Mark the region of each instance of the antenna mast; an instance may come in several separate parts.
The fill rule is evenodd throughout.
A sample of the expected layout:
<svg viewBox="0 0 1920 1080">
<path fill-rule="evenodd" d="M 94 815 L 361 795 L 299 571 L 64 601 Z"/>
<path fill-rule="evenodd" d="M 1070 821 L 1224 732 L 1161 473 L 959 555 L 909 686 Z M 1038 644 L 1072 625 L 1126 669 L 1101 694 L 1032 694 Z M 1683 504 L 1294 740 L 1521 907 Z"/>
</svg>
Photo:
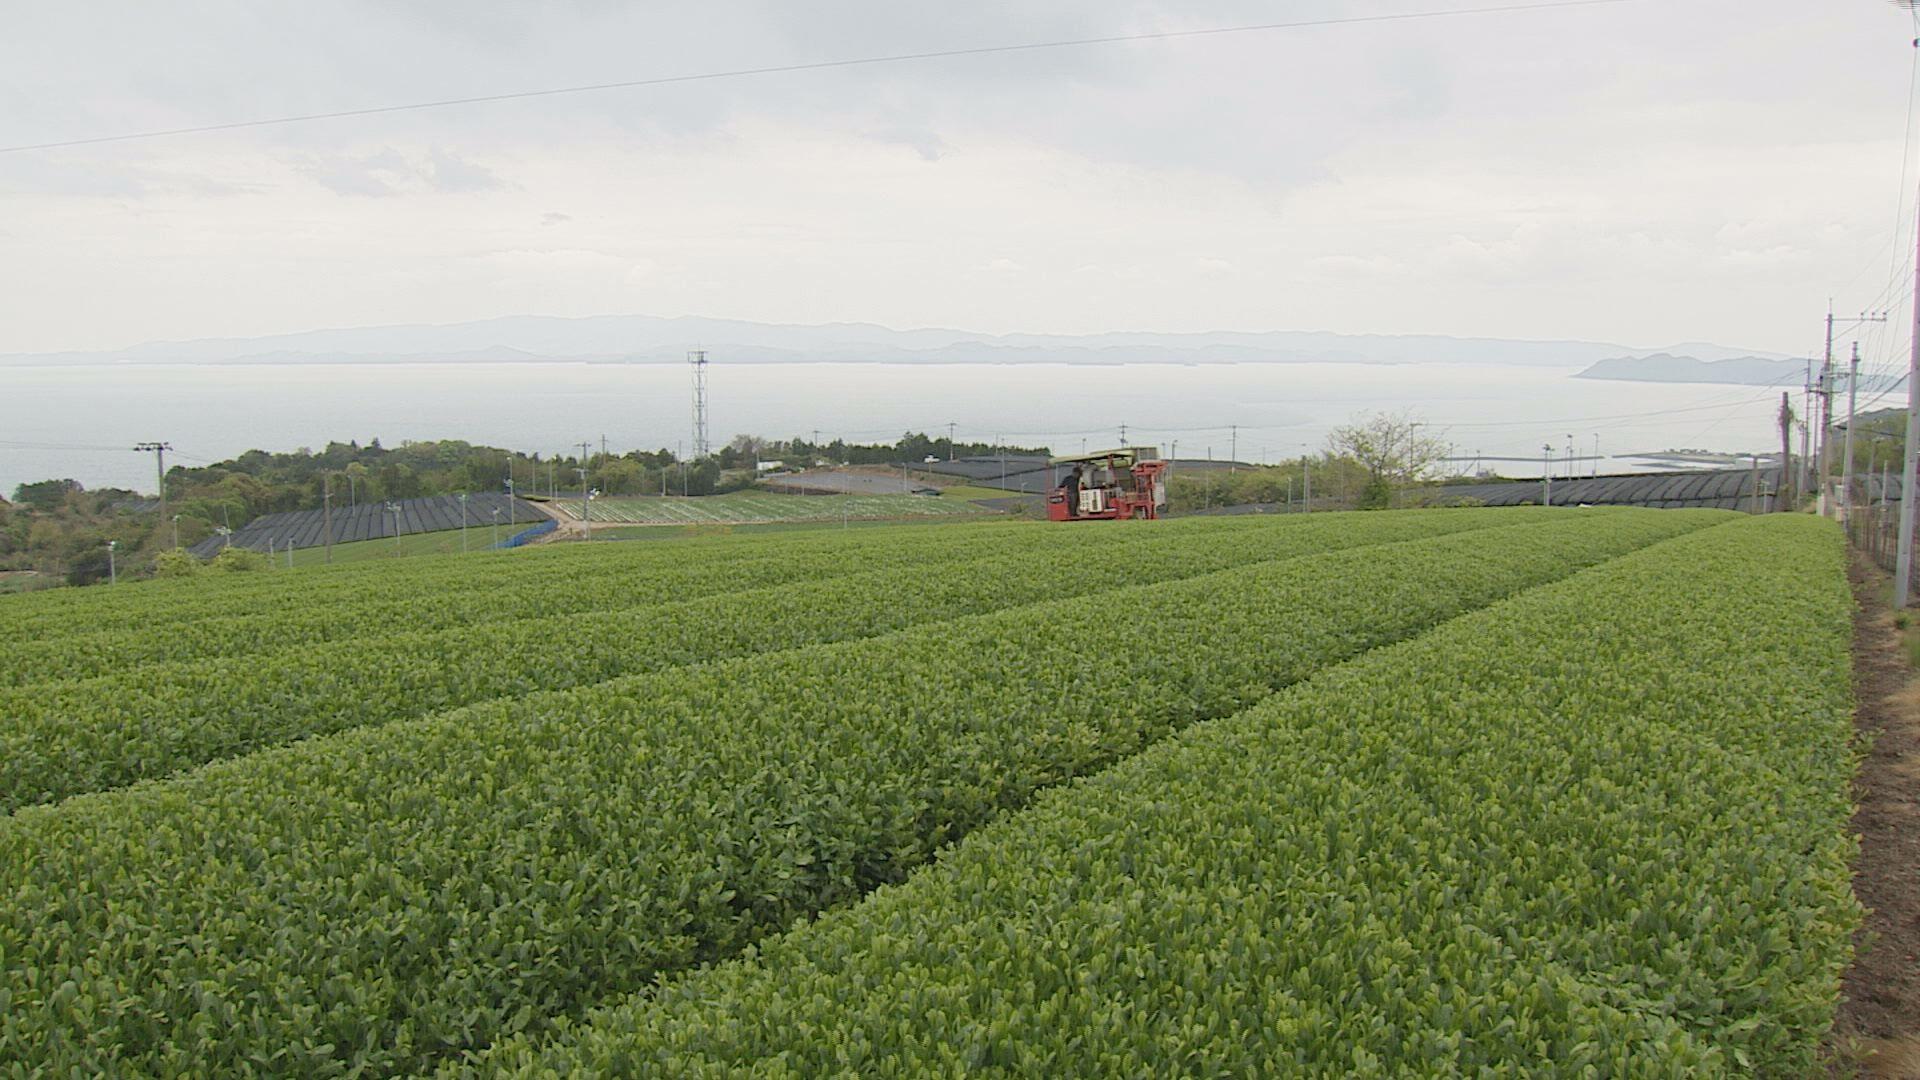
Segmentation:
<svg viewBox="0 0 1920 1080">
<path fill-rule="evenodd" d="M 696 349 L 687 353 L 693 376 L 693 408 L 692 453 L 694 458 L 699 459 L 710 455 L 710 446 L 708 432 L 708 408 L 706 378 L 707 354 L 705 350 Z"/>
</svg>

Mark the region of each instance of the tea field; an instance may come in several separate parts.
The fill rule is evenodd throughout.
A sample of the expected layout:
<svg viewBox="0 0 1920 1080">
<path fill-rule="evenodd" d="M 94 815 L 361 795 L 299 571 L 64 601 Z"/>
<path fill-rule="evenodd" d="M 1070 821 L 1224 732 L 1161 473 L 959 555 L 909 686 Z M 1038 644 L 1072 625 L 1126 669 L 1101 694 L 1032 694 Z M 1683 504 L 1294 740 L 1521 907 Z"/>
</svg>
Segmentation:
<svg viewBox="0 0 1920 1080">
<path fill-rule="evenodd" d="M 1804 1074 L 1815 1067 L 1859 914 L 1850 889 L 1850 607 L 1839 532 L 1803 516 L 1527 507 L 1056 526 L 1003 521 L 559 546 L 0 597 L 0 1072 L 67 1075 L 1064 1076 L 1500 1073 Z"/>
</svg>

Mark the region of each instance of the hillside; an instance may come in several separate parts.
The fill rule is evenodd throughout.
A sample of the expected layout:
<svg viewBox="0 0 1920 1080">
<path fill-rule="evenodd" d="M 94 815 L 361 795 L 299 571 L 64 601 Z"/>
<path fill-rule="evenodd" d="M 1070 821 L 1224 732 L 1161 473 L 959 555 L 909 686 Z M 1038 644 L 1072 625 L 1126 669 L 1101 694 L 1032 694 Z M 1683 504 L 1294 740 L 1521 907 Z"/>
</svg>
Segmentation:
<svg viewBox="0 0 1920 1080">
<path fill-rule="evenodd" d="M 1665 352 L 1642 356 L 1617 356 L 1596 362 L 1575 377 L 1586 379 L 1670 383 L 1687 383 L 1782 387 L 1798 386 L 1806 380 L 1808 369 L 1806 360 L 1751 356 L 1704 359 L 1690 355 L 1676 355 Z M 1861 391 L 1879 392 L 1903 386 L 1905 378 L 1867 375 L 1860 380 Z"/>
</svg>

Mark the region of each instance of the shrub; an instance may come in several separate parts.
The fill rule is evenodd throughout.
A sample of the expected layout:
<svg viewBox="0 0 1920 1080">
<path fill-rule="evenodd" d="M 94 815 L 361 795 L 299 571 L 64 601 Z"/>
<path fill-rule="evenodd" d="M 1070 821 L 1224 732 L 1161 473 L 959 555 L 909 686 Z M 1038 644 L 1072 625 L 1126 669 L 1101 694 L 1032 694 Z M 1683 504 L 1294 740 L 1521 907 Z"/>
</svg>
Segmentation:
<svg viewBox="0 0 1920 1080">
<path fill-rule="evenodd" d="M 154 573 L 155 578 L 183 578 L 197 576 L 205 568 L 199 559 L 183 549 L 171 549 L 161 553 L 155 558 Z"/>
<path fill-rule="evenodd" d="M 207 566 L 211 571 L 222 573 L 239 573 L 260 571 L 269 569 L 269 559 L 262 553 L 242 548 L 226 548 L 213 558 Z"/>
</svg>

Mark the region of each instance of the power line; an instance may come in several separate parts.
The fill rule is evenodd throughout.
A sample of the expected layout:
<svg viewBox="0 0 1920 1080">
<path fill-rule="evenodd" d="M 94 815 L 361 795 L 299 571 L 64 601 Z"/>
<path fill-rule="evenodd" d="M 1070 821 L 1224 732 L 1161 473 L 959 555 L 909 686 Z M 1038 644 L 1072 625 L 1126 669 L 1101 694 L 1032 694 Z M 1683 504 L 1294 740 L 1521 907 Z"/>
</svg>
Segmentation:
<svg viewBox="0 0 1920 1080">
<path fill-rule="evenodd" d="M 1840 291 L 1851 287 L 1878 257 L 1881 251 L 1889 251 L 1889 279 L 1896 278 L 1901 274 L 1901 266 L 1898 262 L 1905 247 L 1898 242 L 1906 235 L 1906 203 L 1914 137 L 1915 96 L 1920 94 L 1920 46 L 1913 50 L 1906 116 L 1903 132 L 1903 149 L 1901 178 L 1896 199 L 1894 227 L 1887 240 Z M 1888 290 L 1883 290 L 1881 296 L 1867 309 L 1876 310 L 1882 306 Z M 1916 31 L 1920 31 L 1920 9 L 1914 13 Z M 1905 254 L 1910 263 L 1913 253 L 1906 250 Z"/>
<path fill-rule="evenodd" d="M 127 449 L 126 444 L 112 445 L 72 444 L 7 440 L 0 440 L 0 447 L 21 450 L 50 450 L 124 453 Z"/>
<path fill-rule="evenodd" d="M 1496 421 L 1429 421 L 1432 427 L 1445 429 L 1466 428 L 1471 429 L 1577 425 L 1605 421 L 1640 421 L 1658 417 L 1745 408 L 1752 405 L 1756 395 L 1770 395 L 1799 376 L 1789 374 L 1767 383 L 1746 387 L 1727 397 L 1704 403 L 1673 408 L 1604 415 Z M 1147 425 L 1149 431 L 1161 434 L 1199 434 L 1228 432 L 1235 426 L 1250 432 L 1292 431 L 1302 429 L 1302 424 L 1233 425 L 1219 424 L 1194 426 Z M 1009 435 L 1055 437 L 1105 434 L 1111 428 L 1081 430 L 1032 429 L 1007 431 Z M 872 434 L 887 434 L 891 429 L 876 429 Z M 842 435 L 863 433 L 845 431 Z"/>
<path fill-rule="evenodd" d="M 1920 101 L 1920 9 L 1910 9 L 1915 37 L 1903 138 L 1901 180 L 1896 196 L 1894 227 L 1880 250 L 1890 250 L 1888 281 L 1865 310 L 1881 310 L 1891 315 L 1909 316 L 1914 275 L 1920 268 L 1916 266 L 1914 248 L 1900 241 L 1907 235 L 1911 220 L 1920 220 L 1920 200 L 1916 200 L 1911 218 L 1906 212 L 1915 138 L 1914 121 Z M 1891 323 L 1868 327 L 1866 349 L 1868 355 L 1878 355 L 1887 334 L 1893 332 Z M 1911 323 L 1910 316 L 1893 321 Z M 1852 279 L 1857 281 L 1864 268 Z"/>
<path fill-rule="evenodd" d="M 1153 32 L 921 52 L 747 68 L 455 98 L 94 137 L 0 147 L 0 153 L 14 153 L 292 124 L 320 120 L 359 117 L 468 105 L 759 76 L 942 59 L 1077 48 L 1126 43 L 1364 24 L 1387 23 L 1454 17 L 1525 12 L 1629 3 L 1637 0 L 1548 0 L 1541 2 L 1398 13 Z"/>
<path fill-rule="evenodd" d="M 1910 293 L 1914 270 L 1913 253 L 1909 252 L 1896 268 L 1870 304 L 1866 305 L 1864 310 L 1873 311 L 1883 311 L 1904 302 L 1910 302 Z"/>
<path fill-rule="evenodd" d="M 1899 242 L 1905 235 L 1905 211 L 1914 135 L 1913 126 L 1916 94 L 1920 94 L 1920 39 L 1916 39 L 1910 73 L 1910 83 L 1904 132 L 1901 180 L 1897 193 L 1894 229 L 1888 238 L 1894 252 L 1902 252 L 1905 246 Z M 1914 13 L 1915 28 L 1920 31 L 1920 9 Z M 1896 263 L 1899 257 L 1890 253 L 1890 263 Z M 1893 269 L 1891 276 L 1899 277 L 1899 269 Z M 1920 213 L 1920 205 L 1916 205 L 1916 213 Z"/>
<path fill-rule="evenodd" d="M 1874 297 L 1873 301 L 1865 306 L 1864 310 L 1874 311 L 1886 309 L 1892 305 L 1901 301 L 1903 291 L 1910 290 L 1914 272 L 1913 253 L 1909 252 L 1893 271 L 1885 283 Z"/>
<path fill-rule="evenodd" d="M 1752 403 L 1753 394 L 1769 394 L 1785 383 L 1789 377 L 1783 377 L 1770 383 L 1745 389 L 1736 397 L 1698 405 L 1609 415 L 1500 421 L 1444 423 L 1436 422 L 1435 426 L 1450 428 L 1490 428 L 1579 425 L 1594 422 L 1607 421 L 1639 420 L 1645 418 L 1738 408 Z"/>
<path fill-rule="evenodd" d="M 1904 370 L 1896 373 L 1891 372 L 1879 373 L 1877 377 L 1887 377 L 1895 374 L 1899 376 L 1889 386 L 1858 407 L 1859 412 L 1869 411 L 1882 400 L 1897 391 L 1904 390 L 1907 373 Z M 1906 340 L 1907 347 L 1911 348 L 1913 335 L 1909 334 Z"/>
</svg>

